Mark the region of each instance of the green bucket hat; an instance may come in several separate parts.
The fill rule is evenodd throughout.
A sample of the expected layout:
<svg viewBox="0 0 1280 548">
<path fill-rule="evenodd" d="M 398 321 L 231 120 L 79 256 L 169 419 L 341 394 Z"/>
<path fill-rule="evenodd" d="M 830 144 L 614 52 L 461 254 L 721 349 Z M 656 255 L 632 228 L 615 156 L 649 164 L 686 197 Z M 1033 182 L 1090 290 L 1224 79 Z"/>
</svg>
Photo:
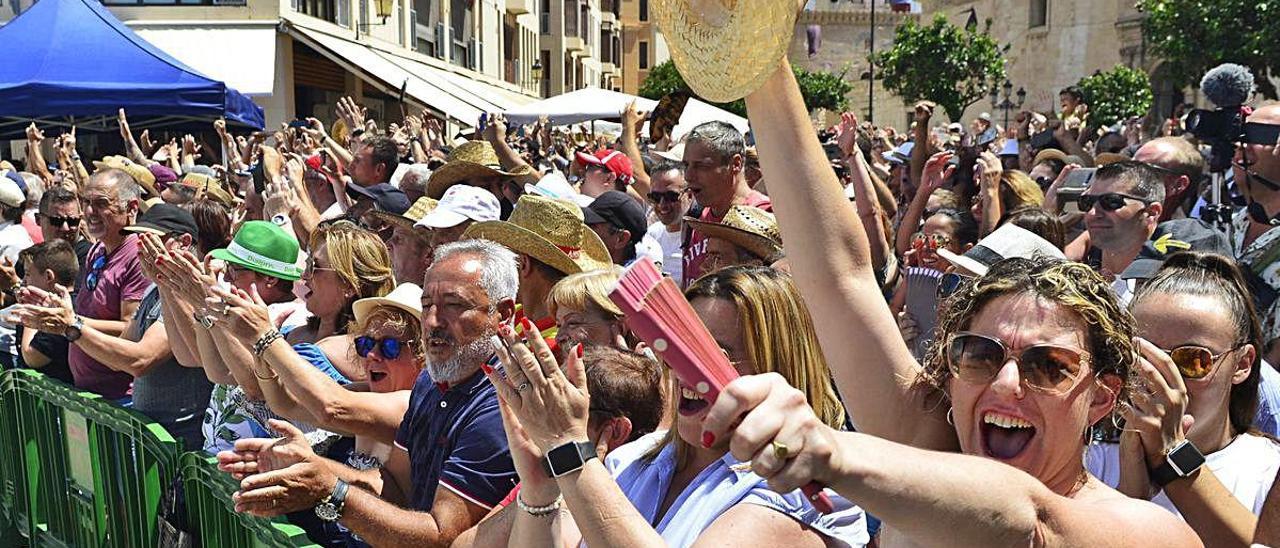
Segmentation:
<svg viewBox="0 0 1280 548">
<path fill-rule="evenodd" d="M 227 248 L 213 250 L 210 255 L 231 264 L 270 276 L 290 281 L 296 281 L 301 277 L 302 271 L 296 264 L 299 253 L 299 245 L 296 239 L 279 227 L 269 221 L 247 221 L 235 235 L 233 240 Z"/>
</svg>

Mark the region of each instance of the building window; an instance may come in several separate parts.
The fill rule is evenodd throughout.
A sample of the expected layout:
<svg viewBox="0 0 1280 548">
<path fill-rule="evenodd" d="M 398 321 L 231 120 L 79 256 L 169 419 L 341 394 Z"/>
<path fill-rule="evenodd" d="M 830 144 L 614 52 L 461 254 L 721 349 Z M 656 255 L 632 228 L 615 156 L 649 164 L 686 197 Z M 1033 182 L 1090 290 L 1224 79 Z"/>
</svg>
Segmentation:
<svg viewBox="0 0 1280 548">
<path fill-rule="evenodd" d="M 1048 20 L 1048 0 L 1031 0 L 1030 7 L 1029 28 L 1046 27 Z"/>
<path fill-rule="evenodd" d="M 638 10 L 639 12 L 638 17 L 640 21 L 649 21 L 649 5 L 648 0 L 639 0 Z"/>
<path fill-rule="evenodd" d="M 649 44 L 647 41 L 639 41 L 638 50 L 638 68 L 642 70 L 649 68 L 649 52 L 648 48 Z"/>
</svg>

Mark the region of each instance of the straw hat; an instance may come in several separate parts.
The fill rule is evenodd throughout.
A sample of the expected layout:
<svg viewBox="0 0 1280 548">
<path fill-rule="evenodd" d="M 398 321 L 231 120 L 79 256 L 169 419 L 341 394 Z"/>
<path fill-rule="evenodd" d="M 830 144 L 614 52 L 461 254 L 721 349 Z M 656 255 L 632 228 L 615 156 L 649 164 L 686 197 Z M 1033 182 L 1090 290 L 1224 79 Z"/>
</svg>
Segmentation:
<svg viewBox="0 0 1280 548">
<path fill-rule="evenodd" d="M 416 223 L 437 207 L 439 201 L 424 196 L 415 201 L 410 208 L 402 214 L 397 214 L 387 211 L 375 210 L 370 212 L 370 214 L 385 221 L 407 229 L 413 228 L 414 224 Z"/>
<path fill-rule="evenodd" d="M 720 223 L 709 222 L 689 217 L 684 218 L 693 228 L 708 237 L 720 238 L 738 246 L 769 262 L 776 260 L 782 255 L 782 239 L 775 217 L 769 212 L 750 206 L 738 205 L 730 208 Z"/>
<path fill-rule="evenodd" d="M 462 181 L 478 177 L 504 176 L 509 177 L 522 177 L 521 182 L 536 183 L 539 175 L 526 165 L 511 172 L 502 170 L 498 156 L 488 141 L 468 141 L 452 150 L 446 159 L 446 163 L 438 169 L 432 172 L 427 185 L 427 196 L 439 200 L 450 186 Z"/>
<path fill-rule="evenodd" d="M 409 313 L 415 318 L 421 319 L 422 308 L 421 301 L 423 289 L 415 284 L 407 282 L 398 285 L 388 294 L 382 297 L 373 297 L 357 300 L 352 305 L 352 310 L 356 324 L 364 324 L 367 318 L 376 308 L 385 306 L 397 308 Z"/>
<path fill-rule="evenodd" d="M 799 8 L 795 0 L 745 0 L 732 2 L 712 0 L 659 0 L 653 7 L 655 18 L 669 46 L 670 54 L 683 78 L 697 95 L 711 102 L 732 102 L 756 90 L 778 66 L 790 45 Z"/>
<path fill-rule="evenodd" d="M 118 169 L 126 172 L 143 188 L 147 198 L 157 197 L 161 194 L 157 191 L 155 175 L 147 168 L 133 162 L 122 156 L 106 156 L 101 160 L 92 162 L 96 170 L 111 169 Z"/>
<path fill-rule="evenodd" d="M 519 199 L 508 221 L 488 221 L 475 223 L 466 230 L 464 237 L 485 239 L 499 243 L 516 252 L 527 255 L 565 274 L 570 274 L 613 267 L 611 257 L 598 235 L 584 224 L 582 210 L 572 201 L 527 194 Z"/>
</svg>

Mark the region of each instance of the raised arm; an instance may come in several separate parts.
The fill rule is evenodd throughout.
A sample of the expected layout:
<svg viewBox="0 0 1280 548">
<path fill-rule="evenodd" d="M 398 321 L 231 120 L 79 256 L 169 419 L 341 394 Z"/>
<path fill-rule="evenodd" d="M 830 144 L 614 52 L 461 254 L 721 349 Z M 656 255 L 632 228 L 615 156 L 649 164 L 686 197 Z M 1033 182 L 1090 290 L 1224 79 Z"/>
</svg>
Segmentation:
<svg viewBox="0 0 1280 548">
<path fill-rule="evenodd" d="M 762 87 L 746 98 L 766 181 L 790 181 L 770 189 L 796 282 L 811 310 L 818 336 L 847 409 L 859 431 L 932 448 L 948 449 L 956 446 L 955 434 L 944 419 L 945 406 L 938 406 L 931 421 L 920 391 L 913 388 L 920 370 L 904 341 L 874 278 L 866 234 L 834 175 L 814 132 L 789 63 L 784 62 Z"/>
<path fill-rule="evenodd" d="M 651 188 L 650 179 L 644 168 L 643 158 L 639 144 L 638 135 L 644 122 L 646 113 L 639 112 L 636 104 L 633 100 L 621 114 L 622 132 L 619 138 L 619 145 L 622 151 L 632 161 L 634 181 L 631 190 L 643 200 L 648 194 Z"/>
<path fill-rule="evenodd" d="M 26 129 L 27 146 L 26 153 L 27 170 L 36 174 L 49 185 L 53 180 L 52 173 L 49 172 L 47 163 L 43 156 L 41 149 L 42 143 L 45 137 L 42 131 L 38 129 L 33 121 Z"/>
<path fill-rule="evenodd" d="M 895 249 L 900 256 L 905 255 L 911 248 L 911 242 L 915 233 L 922 222 L 929 198 L 955 171 L 956 167 L 948 163 L 955 153 L 944 151 L 936 154 L 929 159 L 925 166 L 921 182 L 917 187 L 916 192 L 903 217 L 897 232 L 895 242 Z"/>
</svg>

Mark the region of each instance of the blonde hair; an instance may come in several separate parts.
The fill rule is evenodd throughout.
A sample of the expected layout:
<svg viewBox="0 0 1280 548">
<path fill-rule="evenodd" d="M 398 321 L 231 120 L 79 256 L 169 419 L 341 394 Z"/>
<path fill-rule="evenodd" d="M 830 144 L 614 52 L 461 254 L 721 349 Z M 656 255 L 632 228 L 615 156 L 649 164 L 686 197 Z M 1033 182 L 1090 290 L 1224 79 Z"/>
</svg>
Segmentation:
<svg viewBox="0 0 1280 548">
<path fill-rule="evenodd" d="M 385 296 L 395 288 L 396 284 L 389 254 L 385 245 L 377 235 L 349 221 L 344 220 L 319 227 L 312 233 L 308 248 L 313 254 L 323 245 L 326 250 L 331 269 L 356 292 L 346 300 L 337 325 L 345 325 L 352 318 L 351 306 L 354 301 L 365 298 Z"/>
<path fill-rule="evenodd" d="M 618 306 L 609 299 L 608 295 L 620 276 L 620 269 L 615 268 L 607 270 L 599 270 L 573 274 L 562 279 L 553 286 L 547 298 L 547 305 L 553 318 L 560 307 L 584 311 L 594 308 L 603 311 L 615 319 L 619 319 L 624 315 Z"/>
<path fill-rule="evenodd" d="M 701 298 L 727 300 L 735 306 L 745 337 L 747 353 L 755 367 L 755 374 L 777 372 L 792 385 L 804 393 L 809 404 L 823 423 L 837 429 L 843 429 L 846 417 L 844 408 L 836 392 L 806 304 L 788 274 L 768 267 L 752 266 L 735 266 L 718 271 L 698 279 L 684 293 L 689 301 Z M 664 442 L 675 442 L 677 451 L 677 466 L 683 468 L 688 449 L 672 429 Z M 678 404 L 677 392 L 673 391 L 673 403 Z M 662 443 L 651 455 L 662 449 Z"/>
<path fill-rule="evenodd" d="M 425 350 L 421 342 L 421 323 L 418 317 L 401 308 L 390 305 L 383 304 L 377 306 L 366 315 L 363 322 L 353 321 L 347 332 L 355 334 L 363 334 L 372 327 L 380 325 L 402 334 L 403 348 L 408 348 L 413 350 L 418 369 L 422 368 L 425 362 Z M 351 358 L 356 360 L 354 341 L 351 348 L 352 353 Z"/>
<path fill-rule="evenodd" d="M 1016 170 L 1008 170 L 1001 173 L 1000 184 L 1000 193 L 1001 205 L 1004 211 L 1011 211 L 1020 207 L 1032 206 L 1039 207 L 1043 205 L 1045 195 L 1036 182 L 1023 172 Z"/>
</svg>

